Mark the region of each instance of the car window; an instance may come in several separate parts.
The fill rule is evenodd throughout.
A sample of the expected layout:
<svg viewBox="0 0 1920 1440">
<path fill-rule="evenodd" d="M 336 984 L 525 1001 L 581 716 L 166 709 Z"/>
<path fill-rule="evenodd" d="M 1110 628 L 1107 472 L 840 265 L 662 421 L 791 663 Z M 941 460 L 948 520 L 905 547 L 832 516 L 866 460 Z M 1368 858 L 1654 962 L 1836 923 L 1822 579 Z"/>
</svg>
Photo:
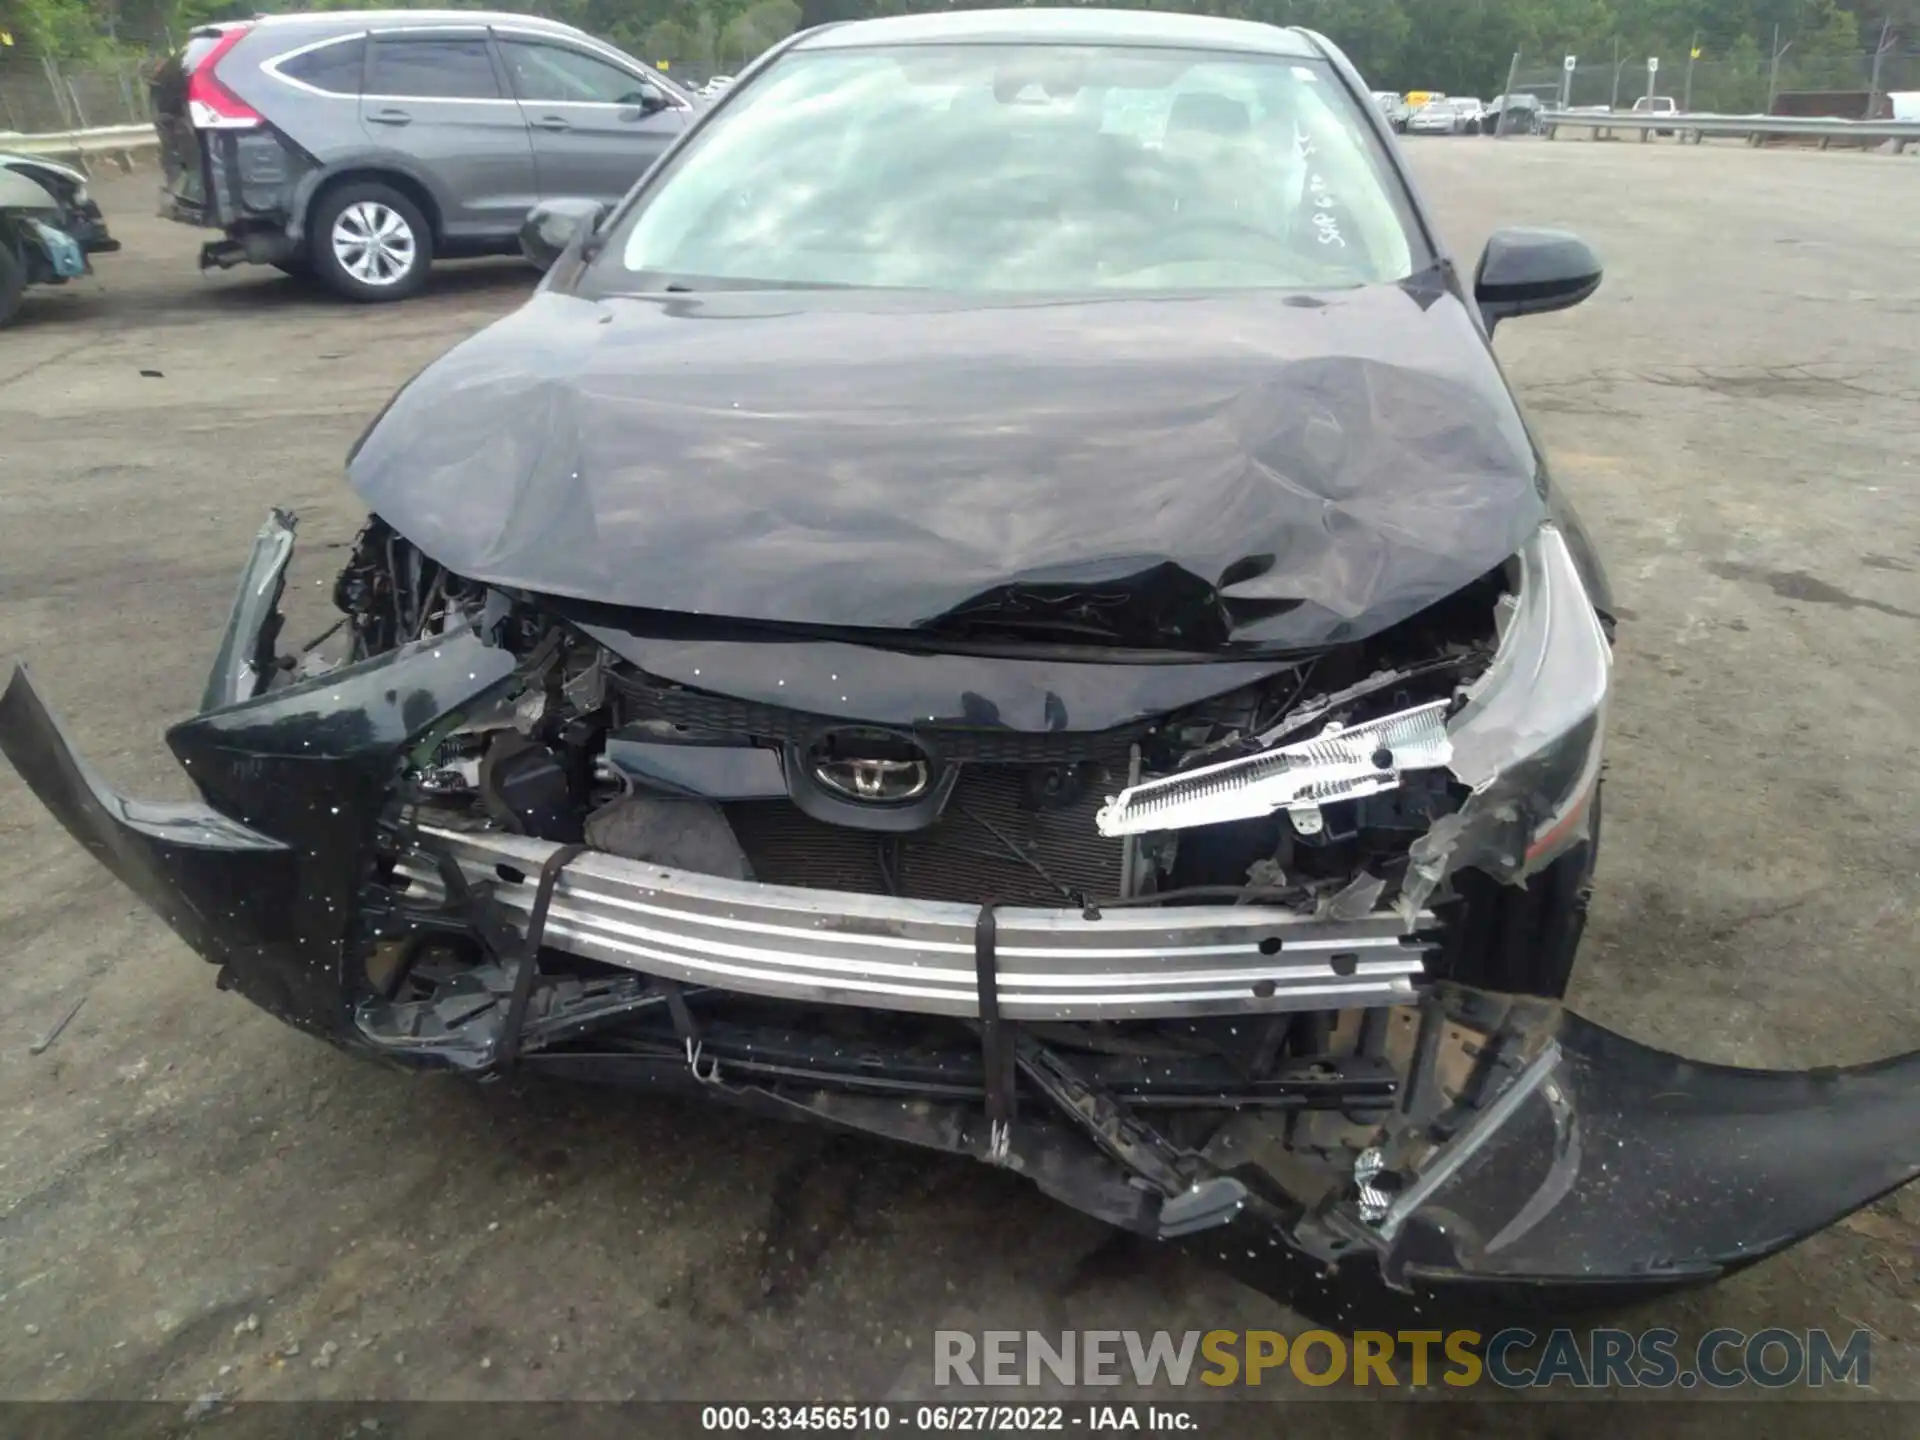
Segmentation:
<svg viewBox="0 0 1920 1440">
<path fill-rule="evenodd" d="M 606 61 L 566 47 L 502 39 L 500 45 L 515 92 L 520 100 L 554 103 L 590 103 L 632 106 L 653 91 L 647 82 Z"/>
<path fill-rule="evenodd" d="M 986 45 L 791 50 L 727 103 L 616 222 L 586 283 L 641 290 L 695 282 L 892 287 L 970 292 L 1273 286 L 1326 287 L 1404 278 L 1412 271 L 1411 213 L 1363 112 L 1323 61 L 1124 46 Z"/>
<path fill-rule="evenodd" d="M 379 37 L 373 48 L 366 83 L 367 94 L 398 98 L 445 99 L 493 99 L 502 96 L 485 39 L 473 38 Z"/>
<path fill-rule="evenodd" d="M 282 76 L 332 94 L 351 96 L 360 94 L 366 47 L 365 37 L 357 36 L 290 56 L 279 62 L 277 69 Z"/>
</svg>

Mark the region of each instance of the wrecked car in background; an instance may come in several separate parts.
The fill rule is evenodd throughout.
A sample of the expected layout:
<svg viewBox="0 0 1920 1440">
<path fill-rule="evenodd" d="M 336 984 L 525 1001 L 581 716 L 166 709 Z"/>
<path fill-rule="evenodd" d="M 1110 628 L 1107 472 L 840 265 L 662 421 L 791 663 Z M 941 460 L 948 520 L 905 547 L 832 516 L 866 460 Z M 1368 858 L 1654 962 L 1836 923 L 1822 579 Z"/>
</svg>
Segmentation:
<svg viewBox="0 0 1920 1440">
<path fill-rule="evenodd" d="M 6 324 L 18 312 L 27 285 L 60 283 L 90 272 L 89 255 L 116 251 L 120 244 L 109 235 L 99 206 L 88 193 L 86 176 L 76 169 L 43 158 L 0 152 L 0 325 Z"/>
<path fill-rule="evenodd" d="M 0 703 L 0 744 L 51 811 L 245 996 L 294 1026 L 400 1065 L 489 1076 L 518 1071 L 686 1091 L 978 1158 L 1116 1226 L 1186 1245 L 1302 1308 L 1350 1323 L 1627 1299 L 1713 1278 L 1774 1252 L 1912 1178 L 1920 1161 L 1920 1057 L 1806 1074 L 1727 1070 L 1644 1048 L 1561 1007 L 1593 878 L 1611 667 L 1607 583 L 1491 355 L 1497 323 L 1581 302 L 1601 280 L 1593 252 L 1557 231 L 1497 232 L 1469 285 L 1440 247 L 1357 74 L 1324 39 L 1240 22 L 1144 12 L 1030 11 L 931 14 L 810 31 L 765 57 L 621 207 L 543 206 L 524 238 L 549 273 L 529 304 L 433 363 L 398 394 L 349 457 L 350 478 L 373 514 L 335 583 L 349 654 L 319 674 L 278 643 L 293 520 L 271 517 L 245 566 L 199 713 L 167 734 L 202 800 L 155 806 L 115 794 L 79 758 L 21 671 Z"/>
</svg>

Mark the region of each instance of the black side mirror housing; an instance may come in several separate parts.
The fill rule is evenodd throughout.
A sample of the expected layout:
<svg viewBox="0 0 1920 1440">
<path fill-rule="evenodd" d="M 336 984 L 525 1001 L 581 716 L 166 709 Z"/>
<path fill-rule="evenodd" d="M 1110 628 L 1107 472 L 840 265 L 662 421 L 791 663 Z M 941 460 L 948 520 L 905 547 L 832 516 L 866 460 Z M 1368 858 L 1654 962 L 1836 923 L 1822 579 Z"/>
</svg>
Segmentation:
<svg viewBox="0 0 1920 1440">
<path fill-rule="evenodd" d="M 540 202 L 528 214 L 519 231 L 519 243 L 523 255 L 542 271 L 550 270 L 571 250 L 577 250 L 594 232 L 604 218 L 607 206 L 600 202 L 586 199 L 563 198 Z"/>
<path fill-rule="evenodd" d="M 674 102 L 669 96 L 657 89 L 648 88 L 634 95 L 631 102 L 643 117 L 652 115 L 671 107 Z"/>
<path fill-rule="evenodd" d="M 1560 310 L 1579 304 L 1596 291 L 1603 277 L 1599 256 L 1584 240 L 1565 231 L 1509 227 L 1491 235 L 1474 274 L 1474 295 L 1489 335 L 1501 319 Z"/>
</svg>

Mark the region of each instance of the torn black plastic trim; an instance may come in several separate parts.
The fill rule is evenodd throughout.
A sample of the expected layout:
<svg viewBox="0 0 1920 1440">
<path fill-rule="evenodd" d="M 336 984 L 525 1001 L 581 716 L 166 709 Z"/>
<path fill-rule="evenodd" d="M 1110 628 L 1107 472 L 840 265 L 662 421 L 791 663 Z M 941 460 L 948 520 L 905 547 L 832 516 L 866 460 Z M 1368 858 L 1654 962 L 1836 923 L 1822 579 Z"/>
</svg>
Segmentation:
<svg viewBox="0 0 1920 1440">
<path fill-rule="evenodd" d="M 1527 1054 L 1505 1086 L 1479 1103 L 1487 1111 L 1512 1095 L 1508 1113 L 1471 1155 L 1408 1207 L 1389 1243 L 1389 1271 L 1408 1277 L 1500 1277 L 1534 1283 L 1629 1275 L 1709 1278 L 1754 1264 L 1920 1176 L 1920 1051 L 1853 1067 L 1775 1072 L 1702 1063 L 1654 1049 L 1562 1009 L 1515 1002 L 1502 1028 Z M 1446 1251 L 1436 1254 L 1430 1240 L 1444 1234 Z"/>
<path fill-rule="evenodd" d="M 243 950 L 289 938 L 280 900 L 293 885 L 297 862 L 288 845 L 200 802 L 141 802 L 118 794 L 77 754 L 36 691 L 25 667 L 18 667 L 0 700 L 0 748 L 33 792 L 71 835 L 193 947 L 210 960 L 222 964 Z"/>
<path fill-rule="evenodd" d="M 280 627 L 279 604 L 284 590 L 286 570 L 294 549 L 297 515 L 275 507 L 255 538 L 247 564 L 243 568 L 217 654 L 202 697 L 201 711 L 221 709 L 256 697 L 266 689 L 274 664 L 275 647 Z"/>
<path fill-rule="evenodd" d="M 1706 1065 L 1638 1043 L 1550 1003 L 1443 985 L 1430 995 L 1407 1065 L 1403 1108 L 1376 1130 L 1349 1134 L 1354 1172 L 1319 1198 L 1275 1181 L 1273 1138 L 1255 1124 L 1239 1121 L 1216 1136 L 1207 1158 L 1255 1192 L 1249 1222 L 1267 1227 L 1260 1244 L 1238 1249 L 1242 1235 L 1208 1237 L 1204 1250 L 1250 1282 L 1352 1326 L 1421 1312 L 1428 1323 L 1470 1323 L 1483 1316 L 1617 1304 L 1717 1278 L 1782 1250 L 1920 1176 L 1920 1051 L 1855 1067 L 1793 1072 Z"/>
</svg>

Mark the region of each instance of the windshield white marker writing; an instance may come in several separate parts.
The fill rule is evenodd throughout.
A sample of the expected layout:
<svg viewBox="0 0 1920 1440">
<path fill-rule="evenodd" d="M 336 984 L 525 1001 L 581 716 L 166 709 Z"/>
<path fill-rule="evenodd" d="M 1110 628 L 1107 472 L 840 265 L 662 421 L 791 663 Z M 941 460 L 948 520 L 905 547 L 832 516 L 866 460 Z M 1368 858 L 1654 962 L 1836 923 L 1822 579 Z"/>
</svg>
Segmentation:
<svg viewBox="0 0 1920 1440">
<path fill-rule="evenodd" d="M 1315 210 L 1312 218 L 1316 229 L 1318 242 L 1322 245 L 1336 245 L 1344 249 L 1347 244 L 1340 230 L 1337 216 L 1333 209 L 1336 202 L 1327 187 L 1323 177 L 1317 172 L 1309 175 L 1308 188 Z"/>
</svg>

